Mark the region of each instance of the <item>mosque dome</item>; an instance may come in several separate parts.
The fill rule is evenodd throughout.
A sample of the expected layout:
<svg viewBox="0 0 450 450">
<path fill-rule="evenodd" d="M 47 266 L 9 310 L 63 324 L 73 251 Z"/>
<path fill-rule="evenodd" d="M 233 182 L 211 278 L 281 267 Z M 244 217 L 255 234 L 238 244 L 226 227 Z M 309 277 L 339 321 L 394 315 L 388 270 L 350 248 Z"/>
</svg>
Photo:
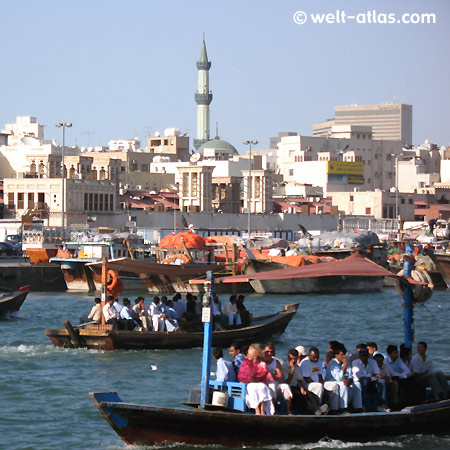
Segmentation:
<svg viewBox="0 0 450 450">
<path fill-rule="evenodd" d="M 199 147 L 198 152 L 204 154 L 205 149 L 210 149 L 220 153 L 227 153 L 230 157 L 235 155 L 239 155 L 239 154 L 235 147 L 226 141 L 222 140 L 217 136 L 215 138 L 205 143 Z"/>
</svg>

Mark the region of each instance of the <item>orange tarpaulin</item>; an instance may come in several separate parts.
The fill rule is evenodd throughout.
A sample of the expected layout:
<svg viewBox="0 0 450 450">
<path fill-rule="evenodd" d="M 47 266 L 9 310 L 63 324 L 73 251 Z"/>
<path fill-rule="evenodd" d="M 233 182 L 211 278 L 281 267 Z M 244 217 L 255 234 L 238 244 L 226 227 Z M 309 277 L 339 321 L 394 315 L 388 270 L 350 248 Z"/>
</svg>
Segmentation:
<svg viewBox="0 0 450 450">
<path fill-rule="evenodd" d="M 172 247 L 183 248 L 183 239 L 185 244 L 187 248 L 201 247 L 205 247 L 207 240 L 195 233 L 189 232 L 180 232 L 176 234 L 172 234 L 168 235 L 161 239 L 160 244 L 160 248 L 174 248 Z"/>
</svg>

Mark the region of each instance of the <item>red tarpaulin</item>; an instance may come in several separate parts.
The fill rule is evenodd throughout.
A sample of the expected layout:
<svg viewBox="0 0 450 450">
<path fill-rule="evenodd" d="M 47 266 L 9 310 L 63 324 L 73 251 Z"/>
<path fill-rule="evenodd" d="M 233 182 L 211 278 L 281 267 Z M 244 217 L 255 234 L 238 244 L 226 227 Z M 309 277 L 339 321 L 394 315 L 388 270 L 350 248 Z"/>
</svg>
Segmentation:
<svg viewBox="0 0 450 450">
<path fill-rule="evenodd" d="M 183 248 L 182 240 L 186 245 L 186 247 L 191 248 L 205 247 L 207 240 L 197 234 L 187 231 L 189 232 L 180 232 L 176 234 L 172 234 L 168 235 L 161 239 L 159 248 L 174 248 L 172 247 Z"/>
</svg>

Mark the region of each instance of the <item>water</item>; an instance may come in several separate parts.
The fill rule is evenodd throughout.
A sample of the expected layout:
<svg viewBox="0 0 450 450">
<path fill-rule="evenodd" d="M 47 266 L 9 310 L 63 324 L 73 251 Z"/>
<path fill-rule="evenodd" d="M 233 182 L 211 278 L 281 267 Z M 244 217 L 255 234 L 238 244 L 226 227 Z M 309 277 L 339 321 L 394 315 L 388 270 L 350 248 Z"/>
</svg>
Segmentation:
<svg viewBox="0 0 450 450">
<path fill-rule="evenodd" d="M 127 448 L 94 407 L 87 394 L 92 391 L 117 391 L 125 401 L 161 406 L 176 407 L 180 401 L 187 399 L 189 386 L 199 383 L 201 372 L 201 349 L 170 351 L 119 351 L 102 353 L 83 349 L 56 349 L 44 334 L 45 328 L 61 328 L 64 320 L 68 319 L 76 324 L 79 317 L 89 312 L 93 298 L 85 294 L 67 293 L 31 293 L 16 316 L 0 320 L 0 449 L 16 450 L 39 449 L 91 450 L 96 449 L 117 450 Z M 329 340 L 334 339 L 344 342 L 350 351 L 357 343 L 372 340 L 376 341 L 383 352 L 390 343 L 400 344 L 403 340 L 402 300 L 393 289 L 386 289 L 380 293 L 355 295 L 265 296 L 249 296 L 246 300 L 247 308 L 257 315 L 275 312 L 288 303 L 300 302 L 300 308 L 283 336 L 275 341 L 278 356 L 283 358 L 289 348 L 301 345 L 308 347 L 315 344 L 324 355 Z M 435 293 L 425 306 L 415 308 L 416 341 L 425 340 L 437 368 L 450 373 L 448 342 L 450 311 L 448 290 Z M 329 441 L 300 445 L 287 445 L 268 448 L 287 450 L 337 449 L 378 449 L 397 448 L 415 450 L 439 450 L 450 447 L 450 435 L 440 436 L 407 436 L 370 443 Z"/>
</svg>

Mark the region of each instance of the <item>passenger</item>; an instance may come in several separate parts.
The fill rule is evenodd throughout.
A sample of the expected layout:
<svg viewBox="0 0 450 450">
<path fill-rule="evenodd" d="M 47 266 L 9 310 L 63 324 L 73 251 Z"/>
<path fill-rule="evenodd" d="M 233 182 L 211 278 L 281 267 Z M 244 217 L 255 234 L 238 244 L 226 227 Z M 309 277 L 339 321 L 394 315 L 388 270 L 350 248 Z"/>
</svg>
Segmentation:
<svg viewBox="0 0 450 450">
<path fill-rule="evenodd" d="M 114 303 L 114 307 L 119 314 L 120 314 L 121 310 L 123 307 L 119 302 L 119 300 L 116 296 Z"/>
<path fill-rule="evenodd" d="M 153 329 L 146 311 L 145 305 L 145 301 L 143 297 L 139 297 L 135 300 L 135 304 L 133 307 L 133 311 L 134 313 L 133 318 L 138 319 L 140 321 L 143 331 L 150 331 Z"/>
<path fill-rule="evenodd" d="M 119 329 L 119 314 L 114 306 L 115 299 L 113 296 L 109 296 L 107 300 L 107 302 L 103 308 L 103 314 L 105 318 L 106 324 L 111 324 L 113 327 L 113 329 Z"/>
<path fill-rule="evenodd" d="M 233 359 L 232 363 L 237 376 L 239 371 L 239 370 L 242 363 L 245 359 L 244 355 L 241 352 L 241 347 L 239 343 L 235 342 L 234 341 L 229 348 L 229 354 Z"/>
<path fill-rule="evenodd" d="M 367 349 L 367 348 L 366 344 L 362 343 L 356 345 L 356 353 L 350 354 L 348 356 L 349 363 L 352 365 L 354 360 L 359 359 L 360 355 L 360 350 L 363 349 Z"/>
<path fill-rule="evenodd" d="M 225 381 L 236 382 L 237 380 L 236 374 L 233 366 L 232 362 L 228 361 L 224 359 L 222 349 L 214 348 L 212 352 L 213 356 L 216 361 L 217 366 L 216 371 L 216 381 Z"/>
<path fill-rule="evenodd" d="M 397 380 L 399 387 L 399 391 L 403 393 L 405 403 L 409 404 L 415 402 L 416 389 L 413 375 L 405 363 L 399 358 L 399 354 L 397 346 L 393 345 L 389 345 L 387 348 L 388 357 L 386 359 L 386 363 L 389 368 L 393 380 Z"/>
<path fill-rule="evenodd" d="M 328 351 L 325 358 L 325 369 L 327 368 L 328 364 L 335 356 L 336 351 L 337 351 L 344 345 L 339 342 L 334 340 L 330 341 L 329 342 L 329 346 Z M 326 370 L 324 370 L 324 374 L 323 375 L 325 379 Z"/>
<path fill-rule="evenodd" d="M 353 382 L 352 370 L 348 363 L 346 356 L 346 351 L 345 346 L 341 345 L 342 346 L 334 349 L 334 357 L 328 364 L 325 378 L 325 382 L 330 381 L 336 382 L 339 388 L 339 410 L 345 413 L 349 410 L 350 403 L 357 412 L 362 412 L 362 402 L 361 391 Z"/>
<path fill-rule="evenodd" d="M 268 370 L 262 367 L 261 363 L 264 357 L 259 344 L 251 344 L 248 350 L 247 359 L 242 362 L 238 375 L 239 382 L 247 383 L 246 405 L 250 408 L 254 409 L 256 415 L 263 415 L 267 414 L 272 415 L 276 412 L 273 405 L 271 391 L 267 384 L 274 381 L 272 376 Z"/>
<path fill-rule="evenodd" d="M 329 400 L 329 406 L 332 413 L 337 413 L 339 406 L 339 393 L 337 384 L 334 382 L 327 382 L 326 386 L 322 374 L 323 363 L 319 359 L 319 350 L 315 347 L 311 347 L 307 358 L 303 359 L 300 366 L 304 380 L 304 388 L 312 392 L 319 397 L 321 403 L 325 403 L 323 398 L 326 389 Z"/>
<path fill-rule="evenodd" d="M 94 300 L 95 303 L 90 312 L 88 316 L 84 316 L 80 318 L 80 324 L 87 323 L 100 323 L 101 321 L 102 314 L 101 299 L 97 297 Z"/>
<path fill-rule="evenodd" d="M 155 296 L 148 310 L 148 313 L 152 321 L 153 331 L 164 331 L 165 319 L 166 318 L 160 307 L 160 300 L 158 296 Z"/>
<path fill-rule="evenodd" d="M 174 308 L 173 309 L 173 304 L 172 300 L 167 300 L 166 304 L 165 313 L 164 313 L 166 317 L 165 320 L 165 326 L 167 331 L 179 331 L 178 316 Z"/>
<path fill-rule="evenodd" d="M 360 390 L 362 397 L 362 401 L 366 409 L 372 409 L 369 395 L 375 395 L 376 401 L 374 408 L 379 412 L 386 412 L 386 408 L 382 407 L 382 393 L 383 387 L 378 381 L 381 377 L 379 368 L 375 361 L 369 358 L 369 353 L 366 348 L 362 348 L 359 352 L 359 359 L 355 359 L 352 364 L 352 370 L 354 385 Z"/>
<path fill-rule="evenodd" d="M 379 382 L 383 385 L 382 398 L 383 407 L 387 408 L 387 404 L 391 406 L 391 409 L 398 410 L 398 381 L 393 380 L 388 366 L 384 361 L 384 356 L 380 353 L 376 353 L 374 358 L 380 370 L 381 379 L 380 377 Z M 388 399 L 388 393 L 389 395 L 389 402 Z"/>
<path fill-rule="evenodd" d="M 431 387 L 433 396 L 435 401 L 438 401 L 449 398 L 449 386 L 445 376 L 441 371 L 433 371 L 433 363 L 431 358 L 426 355 L 427 347 L 427 343 L 422 341 L 417 344 L 417 354 L 411 359 L 410 369 L 414 375 L 415 380 L 418 385 L 426 387 Z"/>
<path fill-rule="evenodd" d="M 223 313 L 225 317 L 226 316 L 228 325 L 239 324 L 241 323 L 236 304 L 236 298 L 233 294 L 225 305 L 223 309 Z"/>
<path fill-rule="evenodd" d="M 369 353 L 369 357 L 373 357 L 377 354 L 379 353 L 378 350 L 377 344 L 374 342 L 368 342 L 366 345 L 367 349 Z"/>
<path fill-rule="evenodd" d="M 200 301 L 198 301 L 197 296 L 193 296 L 193 301 L 195 301 L 195 315 L 196 319 L 199 319 L 201 317 L 202 313 L 202 302 L 200 298 Z"/>
<path fill-rule="evenodd" d="M 120 317 L 119 321 L 121 325 L 121 327 L 125 330 L 132 330 L 139 324 L 133 319 L 132 314 L 131 304 L 128 298 L 124 298 L 123 301 L 123 306 L 121 310 L 119 315 Z"/>
<path fill-rule="evenodd" d="M 308 355 L 304 346 L 298 345 L 300 346 L 295 347 L 298 353 L 298 358 L 297 365 L 301 366 L 300 365 L 302 360 L 306 358 Z"/>
<path fill-rule="evenodd" d="M 275 355 L 275 348 L 273 343 L 269 342 L 263 348 L 264 359 L 261 363 L 262 366 L 270 372 L 274 380 L 273 382 L 269 383 L 269 387 L 272 391 L 273 401 L 275 406 L 277 397 L 281 396 L 284 399 L 287 413 L 292 414 L 291 410 L 292 392 L 288 384 L 283 382 L 284 378 L 280 362 Z"/>
<path fill-rule="evenodd" d="M 188 293 L 187 295 L 186 293 L 186 319 L 189 320 L 194 320 L 196 315 L 196 302 L 193 297 L 192 293 Z"/>
<path fill-rule="evenodd" d="M 251 322 L 251 317 L 249 312 L 244 304 L 245 299 L 244 295 L 239 295 L 237 299 L 236 305 L 238 313 L 240 316 L 240 318 L 242 325 L 246 326 L 250 324 Z"/>
<path fill-rule="evenodd" d="M 181 297 L 182 296 L 178 293 L 176 293 L 173 298 L 173 307 L 177 313 L 179 319 L 183 318 L 186 312 L 186 305 L 182 302 L 180 301 Z"/>
<path fill-rule="evenodd" d="M 291 410 L 296 413 L 299 413 L 303 410 L 310 414 L 317 414 L 315 415 L 326 414 L 328 411 L 328 404 L 320 405 L 320 401 L 317 396 L 303 387 L 303 379 L 301 370 L 297 363 L 299 355 L 297 349 L 290 349 L 288 352 L 288 361 L 282 364 L 283 382 L 289 385 L 292 393 L 292 397 Z"/>
</svg>

